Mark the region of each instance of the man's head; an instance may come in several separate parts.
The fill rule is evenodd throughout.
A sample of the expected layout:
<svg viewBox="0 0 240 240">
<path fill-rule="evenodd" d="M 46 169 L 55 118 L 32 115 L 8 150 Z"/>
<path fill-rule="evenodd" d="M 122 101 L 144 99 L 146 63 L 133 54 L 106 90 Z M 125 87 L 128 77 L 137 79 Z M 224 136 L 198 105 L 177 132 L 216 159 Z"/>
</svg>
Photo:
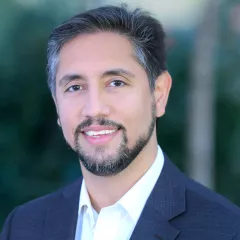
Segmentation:
<svg viewBox="0 0 240 240">
<path fill-rule="evenodd" d="M 166 102 L 171 85 L 171 79 L 166 70 L 165 62 L 164 33 L 160 23 L 146 13 L 138 9 L 131 11 L 124 7 L 109 6 L 92 10 L 75 16 L 55 29 L 50 37 L 48 45 L 48 72 L 49 78 L 48 83 L 55 101 L 64 136 L 69 145 L 77 152 L 82 163 L 89 171 L 97 175 L 114 175 L 126 168 L 148 145 L 156 142 L 155 125 L 156 118 L 164 114 Z"/>
</svg>

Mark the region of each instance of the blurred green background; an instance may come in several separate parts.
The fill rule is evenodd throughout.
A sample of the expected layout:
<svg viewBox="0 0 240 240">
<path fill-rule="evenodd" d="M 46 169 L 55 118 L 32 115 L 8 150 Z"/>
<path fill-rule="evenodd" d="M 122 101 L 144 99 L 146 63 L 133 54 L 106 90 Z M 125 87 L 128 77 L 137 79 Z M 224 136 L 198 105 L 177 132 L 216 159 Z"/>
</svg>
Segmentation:
<svg viewBox="0 0 240 240">
<path fill-rule="evenodd" d="M 196 5 L 194 10 L 200 14 L 194 24 L 186 25 L 192 21 L 187 14 L 183 20 L 183 14 L 179 16 L 183 26 L 178 26 L 169 20 L 175 16 L 172 12 L 181 12 L 185 9 L 176 9 L 175 1 L 171 0 L 172 7 L 167 8 L 169 13 L 163 12 L 169 19 L 163 21 L 168 36 L 167 41 L 168 63 L 169 71 L 173 78 L 173 87 L 170 97 L 166 115 L 157 122 L 158 130 L 158 138 L 161 146 L 170 158 L 174 162 L 186 173 L 207 185 L 240 206 L 240 76 L 240 2 L 231 0 L 214 2 L 206 0 L 204 6 Z M 78 161 L 75 155 L 66 145 L 61 132 L 57 125 L 55 108 L 46 83 L 46 45 L 49 34 L 53 28 L 69 17 L 92 6 L 98 6 L 112 1 L 104 1 L 22 0 L 1 0 L 0 7 L 0 146 L 0 228 L 9 212 L 16 206 L 53 191 L 77 178 L 81 174 Z M 200 101 L 210 99 L 207 103 L 203 102 L 200 108 L 195 104 L 194 96 L 199 96 Z M 190 145 L 197 139 L 201 140 L 202 145 Z M 202 86 L 201 78 L 211 84 Z M 215 19 L 207 19 L 214 12 Z M 205 93 L 210 94 L 211 98 L 206 98 Z M 188 1 L 182 1 L 187 7 Z M 160 12 L 157 17 L 161 20 Z M 202 64 L 209 62 L 206 67 Z M 195 117 L 197 109 L 200 109 Z M 205 164 L 202 168 L 198 166 Z"/>
</svg>

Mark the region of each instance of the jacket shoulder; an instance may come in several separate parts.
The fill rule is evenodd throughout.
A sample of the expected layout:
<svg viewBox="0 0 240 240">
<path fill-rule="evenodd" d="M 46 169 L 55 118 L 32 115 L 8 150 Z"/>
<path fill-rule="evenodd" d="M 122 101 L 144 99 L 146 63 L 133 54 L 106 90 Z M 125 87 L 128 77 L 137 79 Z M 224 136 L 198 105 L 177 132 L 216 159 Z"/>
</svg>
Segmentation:
<svg viewBox="0 0 240 240">
<path fill-rule="evenodd" d="M 239 236 L 240 232 L 240 208 L 234 204 L 224 197 L 204 186 L 200 184 L 189 178 L 186 178 L 186 211 L 184 215 L 185 217 L 181 218 L 175 222 L 180 229 L 188 229 L 189 233 L 192 231 L 201 234 L 207 234 L 205 232 L 215 234 L 219 233 L 232 235 L 231 234 Z M 188 232 L 185 230 L 183 230 L 183 232 Z"/>
<path fill-rule="evenodd" d="M 24 229 L 27 227 L 39 231 L 43 228 L 47 213 L 48 209 L 55 204 L 60 200 L 62 196 L 66 196 L 70 194 L 75 191 L 80 191 L 81 183 L 83 178 L 79 178 L 79 179 L 65 187 L 61 188 L 54 192 L 33 200 L 26 203 L 15 208 L 8 216 L 4 224 L 0 238 L 2 240 L 8 239 L 12 229 Z"/>
<path fill-rule="evenodd" d="M 32 213 L 32 211 L 33 209 L 35 214 L 36 214 L 43 211 L 56 201 L 60 198 L 62 194 L 67 194 L 70 192 L 80 188 L 82 180 L 82 178 L 80 178 L 78 179 L 72 183 L 66 186 L 61 188 L 54 192 L 50 193 L 46 195 L 30 201 L 26 203 L 15 208 L 15 211 L 20 212 Z"/>
<path fill-rule="evenodd" d="M 225 197 L 217 193 L 197 182 L 191 179 L 190 178 L 187 182 L 186 186 L 187 192 L 187 198 L 190 202 L 194 202 L 196 204 L 201 202 L 203 204 L 201 208 L 202 210 L 206 205 L 206 207 L 210 205 L 212 207 L 217 210 L 218 208 L 218 214 L 220 210 L 228 212 L 228 214 L 238 218 L 240 217 L 240 208 Z"/>
</svg>

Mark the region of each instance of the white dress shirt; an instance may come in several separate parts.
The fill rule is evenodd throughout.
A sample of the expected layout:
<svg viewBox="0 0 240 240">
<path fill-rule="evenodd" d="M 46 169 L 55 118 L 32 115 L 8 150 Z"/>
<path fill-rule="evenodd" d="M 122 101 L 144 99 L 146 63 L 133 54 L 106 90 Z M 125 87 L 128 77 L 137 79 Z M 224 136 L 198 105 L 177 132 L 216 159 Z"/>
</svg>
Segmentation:
<svg viewBox="0 0 240 240">
<path fill-rule="evenodd" d="M 157 157 L 149 169 L 142 177 L 120 200 L 113 205 L 103 208 L 100 210 L 99 214 L 94 210 L 91 204 L 84 180 L 83 179 L 80 195 L 78 216 L 75 240 L 129 240 L 132 233 L 148 198 L 162 170 L 164 162 L 164 157 L 161 149 L 158 145 Z"/>
</svg>

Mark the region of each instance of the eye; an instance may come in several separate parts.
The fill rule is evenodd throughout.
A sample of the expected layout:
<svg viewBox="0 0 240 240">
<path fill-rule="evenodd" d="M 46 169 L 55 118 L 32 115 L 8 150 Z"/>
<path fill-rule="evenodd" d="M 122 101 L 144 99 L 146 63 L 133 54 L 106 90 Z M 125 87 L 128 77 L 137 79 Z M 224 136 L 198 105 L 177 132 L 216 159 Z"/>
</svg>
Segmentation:
<svg viewBox="0 0 240 240">
<path fill-rule="evenodd" d="M 65 92 L 77 92 L 75 91 L 83 90 L 83 87 L 80 85 L 72 85 L 71 87 L 67 88 Z"/>
<path fill-rule="evenodd" d="M 108 86 L 113 87 L 121 87 L 126 85 L 126 83 L 120 80 L 114 80 L 108 84 Z"/>
</svg>

